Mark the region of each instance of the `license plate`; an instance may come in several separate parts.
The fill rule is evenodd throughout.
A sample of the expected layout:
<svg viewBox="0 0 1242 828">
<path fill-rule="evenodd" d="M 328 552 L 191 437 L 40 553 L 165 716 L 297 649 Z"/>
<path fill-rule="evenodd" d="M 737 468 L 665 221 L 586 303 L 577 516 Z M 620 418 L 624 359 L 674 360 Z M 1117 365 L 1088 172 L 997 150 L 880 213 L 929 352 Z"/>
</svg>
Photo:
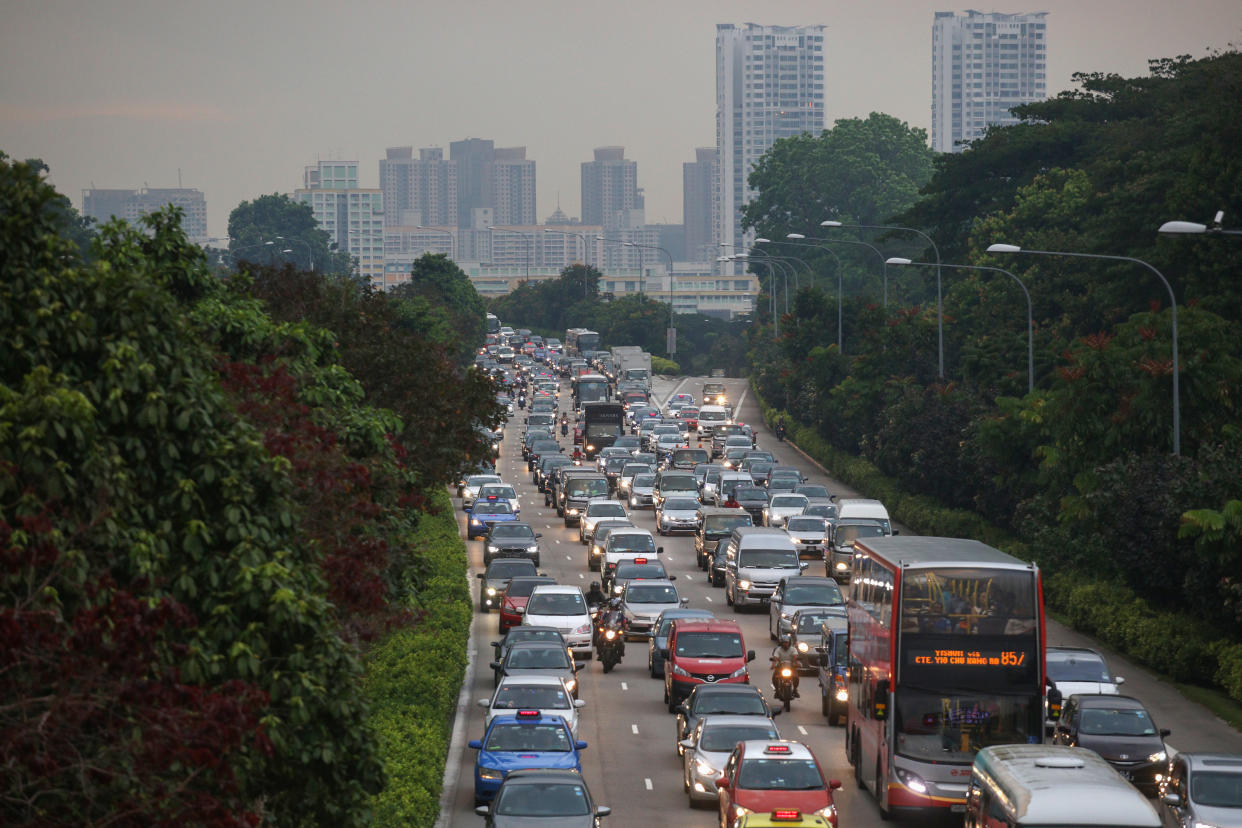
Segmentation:
<svg viewBox="0 0 1242 828">
<path fill-rule="evenodd" d="M 1128 781 L 1133 781 L 1133 774 L 1128 771 L 1120 771 L 1121 776 Z"/>
<path fill-rule="evenodd" d="M 965 803 L 955 803 L 950 806 L 950 813 L 965 813 L 966 808 Z"/>
</svg>

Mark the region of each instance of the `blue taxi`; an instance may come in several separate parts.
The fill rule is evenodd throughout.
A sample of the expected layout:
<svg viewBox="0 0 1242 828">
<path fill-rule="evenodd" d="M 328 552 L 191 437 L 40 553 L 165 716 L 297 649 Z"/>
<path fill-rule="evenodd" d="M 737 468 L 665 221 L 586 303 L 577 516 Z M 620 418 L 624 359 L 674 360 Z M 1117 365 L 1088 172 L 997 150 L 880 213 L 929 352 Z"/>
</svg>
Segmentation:
<svg viewBox="0 0 1242 828">
<path fill-rule="evenodd" d="M 468 540 L 486 536 L 491 526 L 498 522 L 516 522 L 519 516 L 507 500 L 497 498 L 488 500 L 476 500 L 467 511 L 467 524 L 466 535 Z"/>
<path fill-rule="evenodd" d="M 526 769 L 566 769 L 581 772 L 580 752 L 587 747 L 587 742 L 575 740 L 569 726 L 561 716 L 543 715 L 537 710 L 522 710 L 512 715 L 499 715 L 493 718 L 481 740 L 470 740 L 469 747 L 479 751 L 475 767 L 475 806 L 491 801 L 507 775 L 512 771 Z"/>
</svg>

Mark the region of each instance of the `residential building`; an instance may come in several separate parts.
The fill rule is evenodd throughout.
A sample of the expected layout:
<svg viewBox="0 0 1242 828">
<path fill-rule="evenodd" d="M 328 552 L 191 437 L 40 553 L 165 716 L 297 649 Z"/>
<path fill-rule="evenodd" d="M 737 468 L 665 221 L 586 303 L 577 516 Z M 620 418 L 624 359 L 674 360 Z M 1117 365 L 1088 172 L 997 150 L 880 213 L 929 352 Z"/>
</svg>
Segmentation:
<svg viewBox="0 0 1242 828">
<path fill-rule="evenodd" d="M 637 226 L 641 221 L 635 221 L 634 211 L 643 210 L 643 198 L 637 184 L 637 167 L 636 162 L 625 159 L 623 146 L 598 147 L 594 151 L 594 160 L 581 163 L 581 198 L 582 220 L 584 224 L 600 225 L 607 229 Z"/>
<path fill-rule="evenodd" d="M 320 161 L 304 169 L 304 187 L 295 191 L 294 199 L 310 205 L 318 226 L 329 234 L 330 239 L 357 261 L 359 274 L 378 286 L 384 283 L 384 206 L 382 189 L 358 188 L 358 161 Z"/>
<path fill-rule="evenodd" d="M 114 217 L 123 219 L 137 227 L 142 217 L 168 205 L 179 207 L 183 210 L 182 227 L 190 241 L 202 244 L 208 240 L 206 199 L 202 191 L 192 188 L 154 188 L 144 187 L 139 189 L 83 189 L 82 194 L 82 214 L 102 223 Z"/>
<path fill-rule="evenodd" d="M 715 197 L 719 173 L 719 153 L 716 147 L 695 149 L 696 161 L 683 163 L 683 209 L 685 260 L 700 262 L 714 262 L 719 253 L 716 235 Z"/>
<path fill-rule="evenodd" d="M 478 208 L 493 208 L 492 187 L 492 163 L 495 152 L 493 140 L 472 138 L 450 143 L 450 160 L 457 163 L 458 189 L 458 227 L 471 227 L 474 216 L 472 211 Z"/>
<path fill-rule="evenodd" d="M 1046 12 L 1019 14 L 985 13 L 969 9 L 966 13 L 935 12 L 932 31 L 932 149 L 943 152 L 960 152 L 968 143 L 981 137 L 989 126 L 1014 124 L 1019 120 L 1009 112 L 1013 107 L 1046 99 Z"/>
<path fill-rule="evenodd" d="M 442 148 L 421 148 L 417 160 L 413 156 L 413 147 L 391 147 L 386 150 L 386 158 L 379 161 L 379 184 L 384 196 L 384 218 L 386 226 L 439 226 L 458 223 L 457 162 L 444 159 Z"/>
<path fill-rule="evenodd" d="M 491 188 L 495 222 L 500 226 L 536 224 L 536 165 L 534 160 L 526 159 L 526 147 L 496 148 L 493 154 L 491 174 Z"/>
<path fill-rule="evenodd" d="M 746 181 L 755 164 L 776 140 L 806 133 L 819 135 L 826 126 L 824 67 L 824 26 L 767 26 L 750 23 L 739 26 L 718 23 L 716 42 L 717 144 L 719 152 L 719 174 L 714 208 L 717 244 L 742 245 L 749 243 L 741 228 L 741 210 L 754 194 Z"/>
</svg>

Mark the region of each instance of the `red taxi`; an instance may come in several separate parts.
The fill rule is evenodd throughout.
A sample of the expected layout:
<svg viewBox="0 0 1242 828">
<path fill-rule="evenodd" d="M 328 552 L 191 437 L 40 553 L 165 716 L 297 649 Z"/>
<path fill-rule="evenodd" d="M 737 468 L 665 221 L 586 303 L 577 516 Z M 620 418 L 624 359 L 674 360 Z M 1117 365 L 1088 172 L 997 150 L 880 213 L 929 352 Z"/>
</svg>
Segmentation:
<svg viewBox="0 0 1242 828">
<path fill-rule="evenodd" d="M 724 774 L 716 783 L 719 790 L 718 806 L 722 826 L 736 828 L 743 818 L 749 814 L 771 812 L 778 808 L 797 811 L 801 814 L 821 816 L 834 826 L 838 824 L 832 791 L 841 788 L 841 781 L 827 779 L 812 751 L 800 742 L 788 740 L 751 740 L 738 743 L 725 765 Z"/>
</svg>

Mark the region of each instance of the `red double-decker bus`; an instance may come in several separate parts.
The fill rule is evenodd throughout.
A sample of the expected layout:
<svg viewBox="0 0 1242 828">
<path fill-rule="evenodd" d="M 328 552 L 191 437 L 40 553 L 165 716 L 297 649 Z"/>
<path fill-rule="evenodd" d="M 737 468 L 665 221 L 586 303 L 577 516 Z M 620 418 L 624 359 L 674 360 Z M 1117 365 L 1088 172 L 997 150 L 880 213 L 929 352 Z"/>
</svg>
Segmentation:
<svg viewBox="0 0 1242 828">
<path fill-rule="evenodd" d="M 847 753 L 859 783 L 874 793 L 882 813 L 936 809 L 963 812 L 975 752 L 988 745 L 1042 743 L 1044 734 L 1045 638 L 1042 587 L 1038 568 L 977 541 L 915 536 L 858 539 L 856 543 L 848 601 L 849 659 Z"/>
</svg>

